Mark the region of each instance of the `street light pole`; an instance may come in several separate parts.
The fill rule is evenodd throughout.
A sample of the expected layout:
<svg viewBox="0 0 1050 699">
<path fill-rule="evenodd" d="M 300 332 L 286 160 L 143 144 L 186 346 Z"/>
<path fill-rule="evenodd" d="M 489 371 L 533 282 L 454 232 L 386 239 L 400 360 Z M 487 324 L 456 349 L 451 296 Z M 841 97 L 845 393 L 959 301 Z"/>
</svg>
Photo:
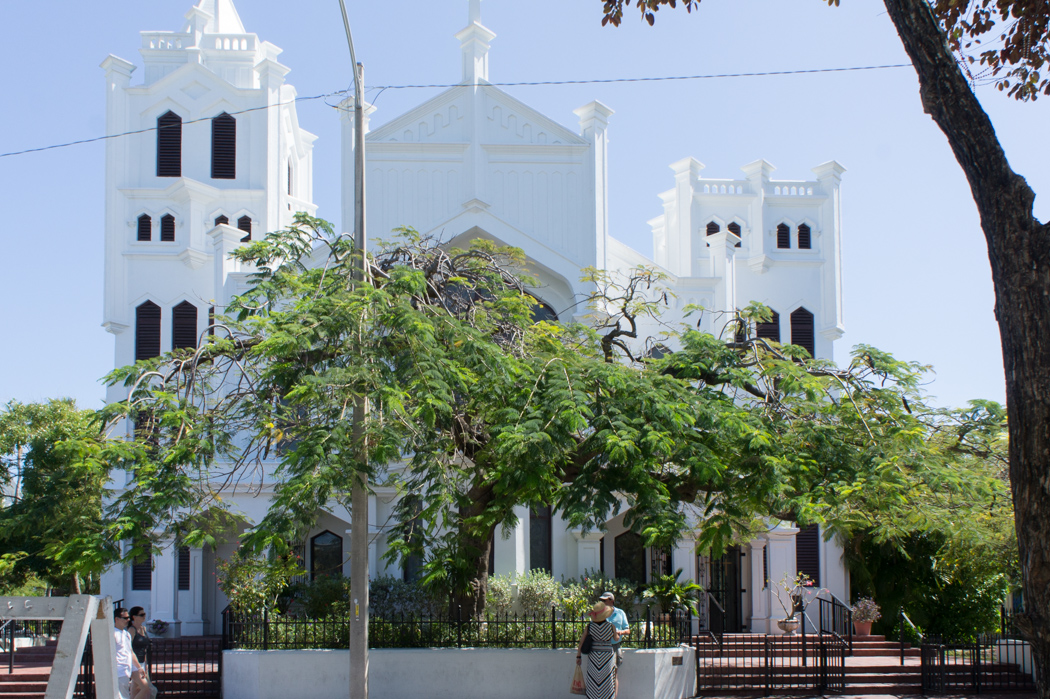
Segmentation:
<svg viewBox="0 0 1050 699">
<path fill-rule="evenodd" d="M 369 498 L 367 476 L 362 473 L 355 473 L 351 485 L 351 593 L 353 605 L 349 633 L 350 699 L 367 699 L 368 695 L 369 540 L 368 521 Z M 354 72 L 355 188 L 354 238 L 357 269 L 355 279 L 359 284 L 367 281 L 367 242 L 365 224 L 365 148 L 363 90 L 363 66 L 357 62 L 344 0 L 339 1 Z M 354 401 L 352 438 L 359 450 L 356 460 L 364 465 L 367 456 L 364 440 L 368 403 L 363 395 Z"/>
</svg>

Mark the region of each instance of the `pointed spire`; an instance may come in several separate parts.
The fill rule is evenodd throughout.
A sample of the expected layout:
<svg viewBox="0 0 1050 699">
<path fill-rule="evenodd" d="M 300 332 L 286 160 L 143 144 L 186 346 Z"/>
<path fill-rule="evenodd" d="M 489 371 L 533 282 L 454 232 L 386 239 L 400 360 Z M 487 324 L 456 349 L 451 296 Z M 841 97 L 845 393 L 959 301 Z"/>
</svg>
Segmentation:
<svg viewBox="0 0 1050 699">
<path fill-rule="evenodd" d="M 212 17 L 204 29 L 207 34 L 244 34 L 245 30 L 232 0 L 199 0 L 195 8 L 207 13 Z"/>
<path fill-rule="evenodd" d="M 481 24 L 481 0 L 469 0 L 468 13 L 468 26 L 456 34 L 456 38 L 461 41 L 462 64 L 463 74 L 462 83 L 475 85 L 480 82 L 488 82 L 488 52 L 490 47 L 489 43 L 496 35 Z"/>
</svg>

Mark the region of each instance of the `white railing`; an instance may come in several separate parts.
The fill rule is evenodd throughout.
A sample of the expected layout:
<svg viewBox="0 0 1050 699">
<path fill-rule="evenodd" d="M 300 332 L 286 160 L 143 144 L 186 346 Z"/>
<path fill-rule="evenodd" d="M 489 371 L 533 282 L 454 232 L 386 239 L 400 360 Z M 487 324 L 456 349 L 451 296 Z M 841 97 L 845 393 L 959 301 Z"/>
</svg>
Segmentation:
<svg viewBox="0 0 1050 699">
<path fill-rule="evenodd" d="M 819 195 L 819 184 L 810 182 L 785 182 L 777 185 L 771 184 L 768 186 L 767 195 L 778 196 L 813 196 L 816 185 L 816 190 Z"/>
<path fill-rule="evenodd" d="M 146 49 L 169 50 L 181 49 L 192 44 L 192 35 L 188 34 L 181 34 L 169 32 L 159 32 L 157 33 L 142 33 L 142 47 Z"/>
<path fill-rule="evenodd" d="M 698 184 L 698 192 L 706 194 L 717 194 L 740 195 L 747 193 L 748 181 L 722 180 L 717 181 L 703 181 L 702 185 Z"/>
</svg>

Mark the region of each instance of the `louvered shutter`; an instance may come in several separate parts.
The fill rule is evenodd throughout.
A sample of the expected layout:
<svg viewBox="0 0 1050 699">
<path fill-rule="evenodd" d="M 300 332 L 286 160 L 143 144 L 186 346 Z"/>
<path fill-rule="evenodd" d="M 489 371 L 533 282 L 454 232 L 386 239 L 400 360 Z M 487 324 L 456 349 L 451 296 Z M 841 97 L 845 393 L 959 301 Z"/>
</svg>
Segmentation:
<svg viewBox="0 0 1050 699">
<path fill-rule="evenodd" d="M 161 312 L 160 307 L 150 301 L 146 301 L 136 308 L 135 349 L 135 361 L 160 356 Z"/>
<path fill-rule="evenodd" d="M 183 546 L 178 549 L 178 590 L 187 592 L 190 588 L 190 551 L 189 547 Z"/>
<path fill-rule="evenodd" d="M 796 536 L 796 568 L 798 573 L 807 575 L 811 578 L 815 587 L 819 587 L 821 583 L 820 576 L 819 545 L 820 541 L 818 525 L 814 524 L 801 529 Z"/>
<path fill-rule="evenodd" d="M 172 349 L 187 348 L 196 348 L 197 340 L 197 307 L 185 300 L 173 308 L 172 315 Z"/>
<path fill-rule="evenodd" d="M 175 242 L 175 218 L 170 214 L 166 214 L 161 217 L 161 231 L 160 240 L 163 242 Z"/>
<path fill-rule="evenodd" d="M 779 342 L 780 340 L 779 314 L 773 310 L 770 322 L 760 322 L 756 323 L 756 337 Z"/>
<path fill-rule="evenodd" d="M 806 224 L 800 224 L 797 229 L 798 235 L 798 249 L 811 249 L 811 228 Z"/>
<path fill-rule="evenodd" d="M 181 177 L 181 159 L 182 119 L 176 114 L 169 111 L 157 119 L 157 177 Z"/>
<path fill-rule="evenodd" d="M 144 242 L 149 242 L 151 239 L 152 221 L 150 215 L 143 214 L 137 218 L 137 241 Z"/>
<path fill-rule="evenodd" d="M 727 225 L 727 229 L 734 234 L 739 238 L 741 237 L 741 230 L 740 225 L 734 222 Z M 741 247 L 741 241 L 738 240 L 735 244 L 737 248 Z"/>
<path fill-rule="evenodd" d="M 777 249 L 790 249 L 790 230 L 788 226 L 782 223 L 777 226 Z"/>
<path fill-rule="evenodd" d="M 241 238 L 241 242 L 247 242 L 251 240 L 252 222 L 251 218 L 247 215 L 239 218 L 237 224 L 237 228 L 247 234 Z"/>
<path fill-rule="evenodd" d="M 221 216 L 216 217 L 214 221 L 214 225 L 217 226 L 221 224 L 229 225 L 229 221 L 228 217 L 224 215 L 219 215 Z"/>
<path fill-rule="evenodd" d="M 706 227 L 706 235 L 709 236 L 716 234 L 720 231 L 720 226 L 714 222 L 709 222 Z"/>
<path fill-rule="evenodd" d="M 152 557 L 147 554 L 132 564 L 132 591 L 149 591 L 152 587 Z"/>
<path fill-rule="evenodd" d="M 207 332 L 209 337 L 214 337 L 215 333 L 215 306 L 210 306 L 208 313 L 208 328 Z"/>
<path fill-rule="evenodd" d="M 791 343 L 803 347 L 809 352 L 811 356 L 815 356 L 814 331 L 814 315 L 803 307 L 801 307 L 792 313 L 790 317 L 791 333 Z"/>
<path fill-rule="evenodd" d="M 236 119 L 225 112 L 212 119 L 212 154 L 211 177 L 215 179 L 236 179 Z"/>
</svg>

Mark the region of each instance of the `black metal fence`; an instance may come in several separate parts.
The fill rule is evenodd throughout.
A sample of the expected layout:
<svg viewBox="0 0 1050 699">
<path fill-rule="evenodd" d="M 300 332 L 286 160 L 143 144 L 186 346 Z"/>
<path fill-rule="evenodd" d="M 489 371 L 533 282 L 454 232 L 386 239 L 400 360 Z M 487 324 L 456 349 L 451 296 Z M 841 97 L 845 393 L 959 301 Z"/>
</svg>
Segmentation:
<svg viewBox="0 0 1050 699">
<path fill-rule="evenodd" d="M 404 615 L 388 618 L 369 618 L 369 647 L 374 648 L 454 648 L 474 647 L 497 648 L 568 648 L 576 645 L 587 623 L 584 617 L 576 619 L 560 617 L 553 607 L 549 615 L 506 615 L 492 614 L 478 620 L 457 609 L 456 615 L 438 616 Z M 260 650 L 283 649 L 335 649 L 348 647 L 350 617 L 329 617 L 321 619 L 308 619 L 279 615 L 241 616 L 227 610 L 223 615 L 223 648 Z M 625 648 L 648 648 L 673 647 L 690 641 L 694 617 L 688 613 L 656 615 L 647 607 L 644 619 L 632 624 L 632 633 L 623 639 Z"/>
<path fill-rule="evenodd" d="M 160 696 L 176 699 L 218 699 L 222 696 L 221 683 L 221 638 L 193 638 L 155 639 L 147 659 L 147 671 Z M 93 655 L 89 638 L 82 657 L 80 671 L 74 695 L 79 699 L 96 699 Z"/>
<path fill-rule="evenodd" d="M 750 692 L 767 696 L 787 692 L 811 691 L 819 693 L 841 692 L 845 685 L 845 659 L 848 647 L 844 640 L 832 634 L 820 634 L 816 636 L 751 634 L 726 634 L 720 638 L 713 632 L 703 632 L 695 643 L 697 662 L 697 695 L 716 695 Z"/>
<path fill-rule="evenodd" d="M 1032 657 L 1029 644 L 1021 639 L 999 634 L 981 636 L 972 640 L 946 642 L 935 638 L 925 638 L 921 646 L 922 683 L 924 694 L 958 694 L 1005 690 L 1034 690 Z"/>
</svg>

